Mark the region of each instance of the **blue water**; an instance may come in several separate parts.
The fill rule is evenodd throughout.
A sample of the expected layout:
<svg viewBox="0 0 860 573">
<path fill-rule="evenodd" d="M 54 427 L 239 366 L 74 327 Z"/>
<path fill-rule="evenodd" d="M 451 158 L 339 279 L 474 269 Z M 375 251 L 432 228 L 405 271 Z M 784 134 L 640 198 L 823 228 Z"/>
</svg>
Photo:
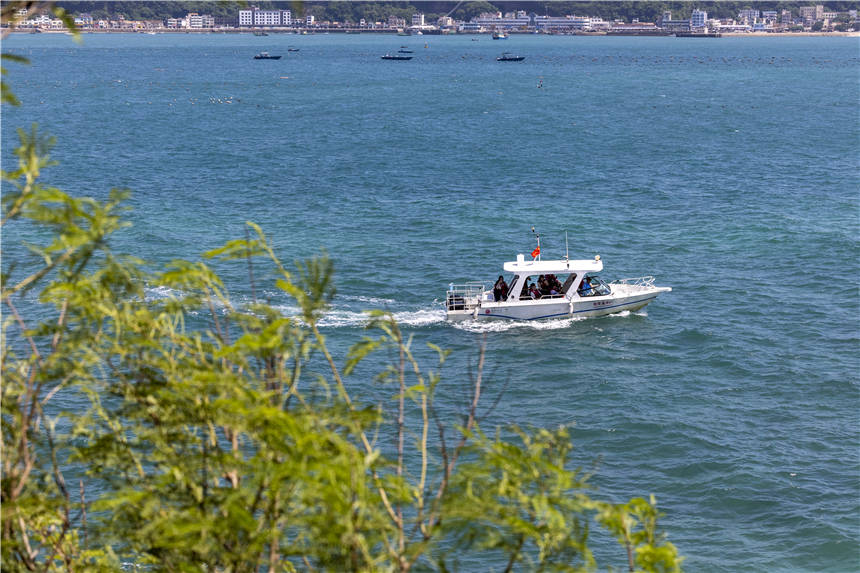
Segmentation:
<svg viewBox="0 0 860 573">
<path fill-rule="evenodd" d="M 663 524 L 692 571 L 855 571 L 860 569 L 860 179 L 860 40 L 856 38 L 610 38 L 513 36 L 502 46 L 488 38 L 351 35 L 85 35 L 79 47 L 67 36 L 42 35 L 7 37 L 2 49 L 30 57 L 31 66 L 10 65 L 10 84 L 24 105 L 2 109 L 3 168 L 13 166 L 14 129 L 36 122 L 59 139 L 46 180 L 72 193 L 105 197 L 112 186 L 133 189 L 133 227 L 119 236 L 116 248 L 159 262 L 197 255 L 243 234 L 246 219 L 258 223 L 287 262 L 326 250 L 336 263 L 338 294 L 324 330 L 339 355 L 363 334 L 361 309 L 386 308 L 396 313 L 430 367 L 429 341 L 451 350 L 442 408 L 451 408 L 462 397 L 479 343 L 486 335 L 489 397 L 506 390 L 485 424 L 573 425 L 578 464 L 597 470 L 593 481 L 607 498 L 654 494 L 666 515 Z M 496 279 L 504 262 L 533 249 L 532 224 L 541 232 L 544 257 L 561 258 L 567 230 L 572 258 L 603 257 L 606 279 L 650 275 L 674 289 L 639 313 L 587 320 L 457 327 L 445 323 L 441 303 L 448 282 Z M 237 298 L 249 296 L 244 264 L 223 269 Z M 355 395 L 376 399 L 370 363 L 351 381 Z M 416 51 L 410 62 L 381 61 L 403 43 Z M 526 56 L 522 63 L 496 63 L 502 49 Z M 266 295 L 288 315 L 294 308 L 271 288 Z M 285 56 L 279 61 L 252 61 L 261 49 Z M 624 557 L 616 554 L 605 564 L 624 567 Z"/>
</svg>

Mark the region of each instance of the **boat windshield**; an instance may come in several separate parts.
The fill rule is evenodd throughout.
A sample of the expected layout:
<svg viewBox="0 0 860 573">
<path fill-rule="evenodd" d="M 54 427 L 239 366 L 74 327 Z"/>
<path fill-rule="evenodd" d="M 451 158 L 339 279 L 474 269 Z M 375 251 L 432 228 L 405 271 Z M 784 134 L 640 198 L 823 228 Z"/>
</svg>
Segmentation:
<svg viewBox="0 0 860 573">
<path fill-rule="evenodd" d="M 581 297 L 590 296 L 601 296 L 611 294 L 611 287 L 602 279 L 596 275 L 587 275 L 580 284 L 577 292 Z"/>
</svg>

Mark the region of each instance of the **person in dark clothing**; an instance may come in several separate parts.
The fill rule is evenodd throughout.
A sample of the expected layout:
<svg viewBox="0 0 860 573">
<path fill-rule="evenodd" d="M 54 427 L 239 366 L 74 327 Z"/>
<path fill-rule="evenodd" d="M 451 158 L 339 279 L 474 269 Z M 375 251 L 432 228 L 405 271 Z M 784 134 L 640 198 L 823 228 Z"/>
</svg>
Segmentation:
<svg viewBox="0 0 860 573">
<path fill-rule="evenodd" d="M 493 288 L 494 300 L 497 302 L 505 300 L 507 297 L 508 290 L 508 286 L 504 280 L 503 276 L 499 276 Z"/>
</svg>

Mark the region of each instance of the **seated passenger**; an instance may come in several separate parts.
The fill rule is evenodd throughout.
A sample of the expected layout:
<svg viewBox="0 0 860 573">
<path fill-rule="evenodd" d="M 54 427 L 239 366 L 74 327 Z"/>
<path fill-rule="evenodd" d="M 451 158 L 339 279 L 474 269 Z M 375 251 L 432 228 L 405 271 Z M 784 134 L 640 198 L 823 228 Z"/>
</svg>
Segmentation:
<svg viewBox="0 0 860 573">
<path fill-rule="evenodd" d="M 543 295 L 549 294 L 549 287 L 546 275 L 540 275 L 537 284 L 539 292 Z"/>
<path fill-rule="evenodd" d="M 530 285 L 528 279 L 526 279 L 520 294 L 520 299 L 524 299 L 529 298 L 530 294 Z"/>
<path fill-rule="evenodd" d="M 536 285 L 533 283 L 530 287 L 529 293 L 531 298 L 534 299 L 539 299 L 541 298 L 541 294 Z"/>
</svg>

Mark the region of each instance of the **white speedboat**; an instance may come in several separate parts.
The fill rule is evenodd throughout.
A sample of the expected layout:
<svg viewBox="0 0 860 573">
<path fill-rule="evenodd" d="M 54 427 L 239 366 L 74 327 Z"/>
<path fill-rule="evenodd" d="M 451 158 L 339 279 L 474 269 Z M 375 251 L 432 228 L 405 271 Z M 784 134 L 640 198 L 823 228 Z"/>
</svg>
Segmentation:
<svg viewBox="0 0 860 573">
<path fill-rule="evenodd" d="M 556 318 L 591 317 L 641 309 L 663 292 L 671 292 L 671 287 L 656 287 L 652 276 L 606 282 L 597 275 L 604 267 L 599 255 L 590 260 L 540 260 L 539 247 L 533 254 L 536 260 L 526 261 L 523 254 L 516 255 L 518 260 L 504 263 L 504 272 L 513 274 L 505 282 L 506 288 L 486 288 L 483 283 L 475 282 L 459 285 L 451 284 L 446 294 L 447 320 L 452 321 L 477 320 L 521 320 L 526 321 Z"/>
</svg>

